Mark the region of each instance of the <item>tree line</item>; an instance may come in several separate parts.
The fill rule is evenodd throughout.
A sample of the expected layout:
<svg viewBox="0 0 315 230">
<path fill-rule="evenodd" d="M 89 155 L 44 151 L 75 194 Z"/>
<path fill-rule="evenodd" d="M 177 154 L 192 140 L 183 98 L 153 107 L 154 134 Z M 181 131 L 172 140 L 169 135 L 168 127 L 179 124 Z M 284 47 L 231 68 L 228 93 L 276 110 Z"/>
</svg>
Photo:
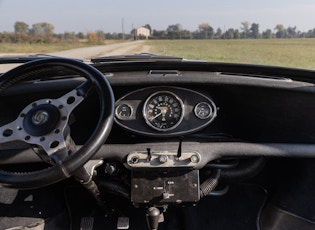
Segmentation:
<svg viewBox="0 0 315 230">
<path fill-rule="evenodd" d="M 278 24 L 272 29 L 268 29 L 261 31 L 258 23 L 250 23 L 247 21 L 242 21 L 238 29 L 232 28 L 218 28 L 214 29 L 209 23 L 201 23 L 196 30 L 192 31 L 183 28 L 181 24 L 176 24 L 170 25 L 164 30 L 153 30 L 149 24 L 143 25 L 150 30 L 150 39 L 257 39 L 290 38 L 315 38 L 315 28 L 304 32 L 297 30 L 296 26 L 292 27 L 290 26 L 286 28 L 283 24 Z M 129 34 L 117 33 L 106 33 L 101 30 L 86 33 L 80 32 L 76 33 L 74 32 L 54 33 L 55 28 L 53 24 L 46 22 L 42 22 L 36 23 L 30 26 L 26 23 L 18 20 L 14 25 L 14 32 L 0 32 L 0 43 L 10 42 L 11 43 L 42 43 L 65 42 L 74 42 L 83 41 L 95 43 L 102 43 L 106 40 L 115 39 L 141 39 L 141 37 L 137 37 L 135 29 L 131 30 Z"/>
<path fill-rule="evenodd" d="M 21 21 L 14 22 L 14 32 L 0 32 L 0 43 L 44 43 L 67 42 L 77 42 L 82 41 L 94 43 L 98 43 L 102 44 L 106 39 L 110 39 L 117 40 L 125 38 L 126 39 L 130 39 L 133 37 L 130 35 L 124 35 L 121 33 L 105 33 L 104 31 L 100 30 L 85 33 L 81 32 L 74 32 L 54 33 L 55 26 L 53 24 L 46 22 L 42 22 L 36 23 L 30 26 L 26 23 Z"/>
<path fill-rule="evenodd" d="M 198 29 L 194 31 L 190 31 L 182 28 L 181 24 L 169 25 L 166 30 L 152 30 L 152 38 L 155 39 L 265 39 L 280 38 L 278 39 L 287 38 L 315 38 L 315 28 L 306 32 L 302 32 L 298 30 L 296 26 L 292 27 L 290 26 L 286 28 L 283 24 L 277 24 L 274 29 L 267 29 L 261 32 L 260 28 L 258 23 L 249 23 L 247 20 L 241 23 L 241 27 L 236 29 L 234 28 L 220 28 L 214 29 L 211 25 L 207 23 L 203 23 L 199 24 Z"/>
</svg>

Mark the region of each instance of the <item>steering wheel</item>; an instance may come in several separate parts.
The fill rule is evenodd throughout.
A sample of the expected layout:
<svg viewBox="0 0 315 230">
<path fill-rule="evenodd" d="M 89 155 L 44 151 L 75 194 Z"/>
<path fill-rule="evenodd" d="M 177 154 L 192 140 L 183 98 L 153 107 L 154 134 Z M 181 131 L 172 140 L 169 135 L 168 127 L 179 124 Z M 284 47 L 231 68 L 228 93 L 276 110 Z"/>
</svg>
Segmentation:
<svg viewBox="0 0 315 230">
<path fill-rule="evenodd" d="M 13 141 L 22 141 L 29 144 L 37 146 L 42 149 L 53 162 L 52 166 L 41 170 L 23 173 L 11 172 L 0 170 L 0 184 L 3 186 L 17 188 L 33 188 L 45 186 L 62 180 L 71 176 L 91 158 L 105 142 L 110 132 L 113 123 L 114 111 L 114 96 L 110 85 L 102 73 L 92 66 L 86 64 L 77 60 L 61 58 L 47 58 L 28 62 L 5 73 L 0 78 L 0 94 L 8 88 L 23 80 L 28 80 L 36 74 L 45 77 L 45 70 L 53 68 L 57 71 L 64 70 L 68 70 L 86 78 L 85 82 L 69 92 L 56 99 L 46 98 L 34 101 L 25 107 L 14 121 L 0 127 L 0 144 Z M 100 107 L 100 112 L 97 124 L 92 134 L 83 146 L 78 150 L 70 154 L 67 145 L 67 137 L 68 123 L 71 112 L 84 100 L 92 89 L 95 89 L 99 99 Z"/>
</svg>

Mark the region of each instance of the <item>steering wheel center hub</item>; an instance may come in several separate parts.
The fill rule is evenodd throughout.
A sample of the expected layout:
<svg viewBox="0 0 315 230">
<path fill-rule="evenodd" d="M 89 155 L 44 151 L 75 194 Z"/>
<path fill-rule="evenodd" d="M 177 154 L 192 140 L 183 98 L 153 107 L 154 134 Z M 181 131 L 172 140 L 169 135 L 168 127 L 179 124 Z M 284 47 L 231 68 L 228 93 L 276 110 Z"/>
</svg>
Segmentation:
<svg viewBox="0 0 315 230">
<path fill-rule="evenodd" d="M 58 109 L 53 105 L 49 104 L 43 104 L 35 106 L 26 114 L 26 115 L 23 121 L 23 125 L 26 132 L 33 136 L 40 136 L 45 135 L 49 133 L 55 129 L 60 120 L 60 113 Z"/>
</svg>

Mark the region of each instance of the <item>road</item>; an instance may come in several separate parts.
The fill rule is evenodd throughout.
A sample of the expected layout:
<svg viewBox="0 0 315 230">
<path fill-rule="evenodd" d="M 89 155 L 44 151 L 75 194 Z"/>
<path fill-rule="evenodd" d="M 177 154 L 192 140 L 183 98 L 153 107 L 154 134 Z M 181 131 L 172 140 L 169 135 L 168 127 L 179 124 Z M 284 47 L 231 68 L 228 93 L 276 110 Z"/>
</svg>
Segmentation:
<svg viewBox="0 0 315 230">
<path fill-rule="evenodd" d="M 73 58 L 85 60 L 88 60 L 95 57 L 106 56 L 126 54 L 143 53 L 150 53 L 150 48 L 147 44 L 146 46 L 144 41 L 133 41 L 129 42 L 126 42 L 106 45 L 81 48 L 74 49 L 63 51 L 56 52 L 52 53 L 49 53 L 49 55 L 59 56 L 60 57 Z M 4 65 L 0 65 L 0 73 L 5 72 L 17 66 L 17 64 L 8 64 Z M 12 54 L 4 54 L 0 53 L 0 57 L 3 56 L 12 56 Z M 21 54 L 24 55 L 26 54 Z"/>
<path fill-rule="evenodd" d="M 52 55 L 63 57 L 72 58 L 83 59 L 83 60 L 92 58 L 96 57 L 114 55 L 125 54 L 129 54 L 145 52 L 149 52 L 149 46 L 144 45 L 144 41 L 134 41 L 130 42 L 127 42 L 107 45 L 99 46 L 88 47 L 75 49 L 64 51 L 63 51 L 52 53 L 49 54 Z"/>
</svg>

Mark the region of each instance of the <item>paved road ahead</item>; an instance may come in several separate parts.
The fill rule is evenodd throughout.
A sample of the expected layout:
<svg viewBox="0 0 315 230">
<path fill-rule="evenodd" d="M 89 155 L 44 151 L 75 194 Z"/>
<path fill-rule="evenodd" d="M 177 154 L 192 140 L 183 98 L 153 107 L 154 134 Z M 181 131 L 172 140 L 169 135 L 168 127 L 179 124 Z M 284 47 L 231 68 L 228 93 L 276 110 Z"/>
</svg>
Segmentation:
<svg viewBox="0 0 315 230">
<path fill-rule="evenodd" d="M 95 57 L 104 56 L 124 54 L 129 54 L 145 52 L 150 52 L 150 47 L 146 45 L 144 45 L 144 41 L 131 41 L 133 42 L 128 42 L 106 45 L 81 48 L 74 49 L 70 50 L 51 53 L 48 54 L 57 56 L 61 57 L 72 58 L 87 60 Z M 11 64 L 7 65 L 0 65 L 0 73 L 6 72 L 8 70 L 13 68 L 18 65 L 14 64 Z M 1 54 L 0 52 L 0 56 L 8 56 L 8 55 L 12 56 L 12 54 Z M 22 54 L 20 55 L 24 55 L 26 54 Z"/>
</svg>

